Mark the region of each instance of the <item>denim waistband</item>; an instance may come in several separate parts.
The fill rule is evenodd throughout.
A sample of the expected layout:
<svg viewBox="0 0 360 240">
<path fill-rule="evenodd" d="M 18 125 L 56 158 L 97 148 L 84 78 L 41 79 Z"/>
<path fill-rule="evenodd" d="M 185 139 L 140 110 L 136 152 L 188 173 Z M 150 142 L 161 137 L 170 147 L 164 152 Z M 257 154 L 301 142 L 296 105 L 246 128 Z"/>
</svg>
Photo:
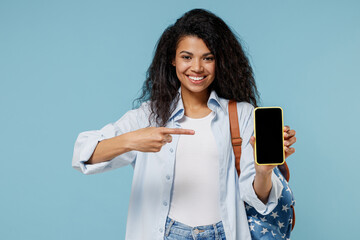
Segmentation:
<svg viewBox="0 0 360 240">
<path fill-rule="evenodd" d="M 192 239 L 201 239 L 208 238 L 221 240 L 219 239 L 225 239 L 225 234 L 222 222 L 220 221 L 217 223 L 209 225 L 200 226 L 192 227 L 167 217 L 165 229 L 165 236 L 168 237 L 171 231 L 171 234 L 175 234 L 182 237 Z"/>
</svg>

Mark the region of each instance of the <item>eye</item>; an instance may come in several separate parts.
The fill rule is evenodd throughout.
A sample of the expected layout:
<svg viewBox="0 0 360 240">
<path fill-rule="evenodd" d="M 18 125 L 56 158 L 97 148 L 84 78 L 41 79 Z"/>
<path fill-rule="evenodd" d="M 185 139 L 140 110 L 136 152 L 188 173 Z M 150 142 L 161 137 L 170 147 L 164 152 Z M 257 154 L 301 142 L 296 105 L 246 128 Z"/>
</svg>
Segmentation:
<svg viewBox="0 0 360 240">
<path fill-rule="evenodd" d="M 214 59 L 214 57 L 207 57 L 203 59 L 206 61 L 213 61 Z"/>
<path fill-rule="evenodd" d="M 186 60 L 190 60 L 192 58 L 190 56 L 184 55 L 180 57 Z"/>
</svg>

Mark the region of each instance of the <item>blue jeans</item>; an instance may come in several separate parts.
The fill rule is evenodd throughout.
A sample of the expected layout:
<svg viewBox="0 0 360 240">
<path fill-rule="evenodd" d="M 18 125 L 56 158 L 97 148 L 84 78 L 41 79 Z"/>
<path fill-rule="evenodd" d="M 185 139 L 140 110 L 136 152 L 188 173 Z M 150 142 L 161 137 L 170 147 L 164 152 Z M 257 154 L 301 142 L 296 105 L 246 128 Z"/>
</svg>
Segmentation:
<svg viewBox="0 0 360 240">
<path fill-rule="evenodd" d="M 221 221 L 215 224 L 211 225 L 192 227 L 173 220 L 173 219 L 167 217 L 165 228 L 165 235 L 164 240 L 226 240 L 223 225 Z"/>
</svg>

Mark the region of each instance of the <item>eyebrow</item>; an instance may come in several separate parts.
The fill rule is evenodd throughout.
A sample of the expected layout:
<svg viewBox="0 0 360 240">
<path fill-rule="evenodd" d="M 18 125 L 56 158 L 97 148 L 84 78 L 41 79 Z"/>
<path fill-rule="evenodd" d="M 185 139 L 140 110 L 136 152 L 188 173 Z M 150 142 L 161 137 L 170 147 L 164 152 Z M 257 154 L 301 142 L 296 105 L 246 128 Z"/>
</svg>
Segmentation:
<svg viewBox="0 0 360 240">
<path fill-rule="evenodd" d="M 193 55 L 193 53 L 186 51 L 182 51 L 178 54 L 185 53 L 191 55 Z M 211 52 L 209 52 L 204 54 L 201 56 L 213 55 Z"/>
</svg>

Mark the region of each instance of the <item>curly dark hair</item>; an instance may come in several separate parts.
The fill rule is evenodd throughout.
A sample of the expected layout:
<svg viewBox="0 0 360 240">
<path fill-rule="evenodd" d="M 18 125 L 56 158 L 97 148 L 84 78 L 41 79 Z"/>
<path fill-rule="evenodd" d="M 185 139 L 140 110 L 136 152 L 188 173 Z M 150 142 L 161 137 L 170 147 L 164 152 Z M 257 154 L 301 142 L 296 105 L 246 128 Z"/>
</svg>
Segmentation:
<svg viewBox="0 0 360 240">
<path fill-rule="evenodd" d="M 149 124 L 151 116 L 155 119 L 158 126 L 165 126 L 172 112 L 175 110 L 176 104 L 172 105 L 173 101 L 177 102 L 179 98 L 178 90 L 181 84 L 176 74 L 176 70 L 172 63 L 175 56 L 178 42 L 185 36 L 195 36 L 203 40 L 210 51 L 214 54 L 215 60 L 215 78 L 209 87 L 208 91 L 215 90 L 219 97 L 227 99 L 233 99 L 239 102 L 244 101 L 250 103 L 256 107 L 259 96 L 255 82 L 252 69 L 240 43 L 235 35 L 221 18 L 206 10 L 202 9 L 194 9 L 187 12 L 172 25 L 171 25 L 164 31 L 157 44 L 153 60 L 147 72 L 145 81 L 142 88 L 142 93 L 140 97 L 134 100 L 140 103 L 150 100 L 151 113 L 149 119 Z"/>
</svg>

